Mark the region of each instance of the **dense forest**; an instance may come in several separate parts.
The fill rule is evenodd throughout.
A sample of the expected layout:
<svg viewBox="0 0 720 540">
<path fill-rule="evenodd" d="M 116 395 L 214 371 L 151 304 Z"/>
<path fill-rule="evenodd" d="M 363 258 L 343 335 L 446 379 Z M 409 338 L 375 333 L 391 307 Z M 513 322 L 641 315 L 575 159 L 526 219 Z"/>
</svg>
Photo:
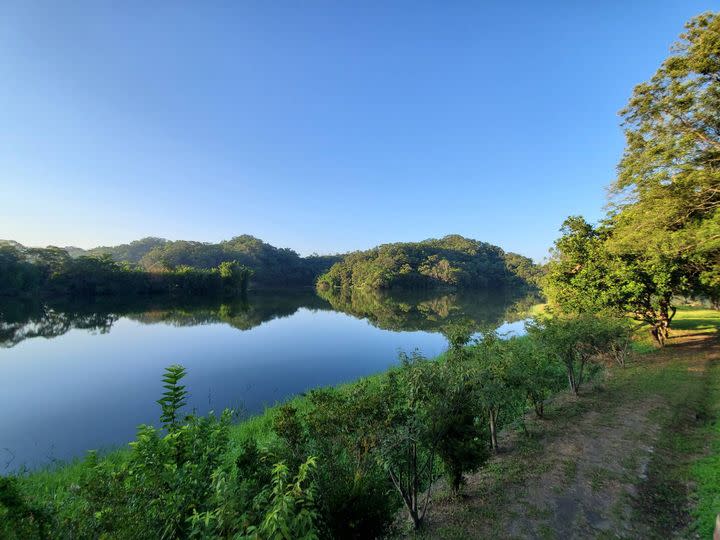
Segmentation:
<svg viewBox="0 0 720 540">
<path fill-rule="evenodd" d="M 401 243 L 385 244 L 369 250 L 349 254 L 318 279 L 318 289 L 389 289 L 446 288 L 451 289 L 508 286 L 520 286 L 531 287 L 537 284 L 541 271 L 530 259 L 513 253 L 506 253 L 497 246 L 456 235 L 449 235 L 441 239 L 430 239 L 414 243 Z"/>
<path fill-rule="evenodd" d="M 234 261 L 225 261 L 213 268 L 200 268 L 181 266 L 159 272 L 151 272 L 130 263 L 117 263 L 109 255 L 72 257 L 63 249 L 54 247 L 42 248 L 26 248 L 16 243 L 5 242 L 0 247 L 0 296 L 70 296 L 74 297 L 115 296 L 145 294 L 198 295 L 229 294 L 243 294 L 247 289 L 252 270 Z"/>
<path fill-rule="evenodd" d="M 532 288 L 538 284 L 541 271 L 530 259 L 517 254 L 504 252 L 501 248 L 457 235 L 414 243 L 386 244 L 368 251 L 349 254 L 301 257 L 292 249 L 275 247 L 249 235 L 243 235 L 216 244 L 191 241 L 172 241 L 149 237 L 126 244 L 84 250 L 74 247 L 29 248 L 12 241 L 0 241 L 0 294 L 42 293 L 94 295 L 148 293 L 171 290 L 205 294 L 219 288 L 217 273 L 229 264 L 243 270 L 245 289 L 252 275 L 252 286 L 261 288 L 317 285 L 321 289 L 386 289 L 477 288 L 502 286 Z"/>
<path fill-rule="evenodd" d="M 86 250 L 71 246 L 63 248 L 73 257 L 86 256 L 93 256 L 97 257 L 108 254 L 115 262 L 126 262 L 135 264 L 139 264 L 141 260 L 148 252 L 157 247 L 160 247 L 170 242 L 168 240 L 154 237 L 147 237 L 142 239 L 130 242 L 129 244 L 122 244 L 115 246 L 102 246 Z"/>
<path fill-rule="evenodd" d="M 179 240 L 175 241 L 149 237 L 126 244 L 110 247 L 99 247 L 84 251 L 77 248 L 64 248 L 73 256 L 83 255 L 92 256 L 108 255 L 117 262 L 125 262 L 138 264 L 147 271 L 159 271 L 172 270 L 181 266 L 209 269 L 217 266 L 224 262 L 235 261 L 254 271 L 253 284 L 266 287 L 296 285 L 312 286 L 319 275 L 327 271 L 332 264 L 340 260 L 340 256 L 325 256 L 313 255 L 306 257 L 301 257 L 294 251 L 288 248 L 278 248 L 249 235 L 241 235 L 226 241 L 215 243 Z"/>
<path fill-rule="evenodd" d="M 0 241 L 0 295 L 17 295 L 40 294 L 93 296 L 98 295 L 149 294 L 168 292 L 186 294 L 204 294 L 230 291 L 228 276 L 223 277 L 223 272 L 233 271 L 235 277 L 241 281 L 239 290 L 247 290 L 251 275 L 253 287 L 312 286 L 318 276 L 339 260 L 339 256 L 317 256 L 301 257 L 290 249 L 274 247 L 252 236 L 244 235 L 217 244 L 185 241 L 172 241 L 156 238 L 147 238 L 114 247 L 99 247 L 88 250 L 72 247 L 29 248 L 12 241 Z"/>
</svg>

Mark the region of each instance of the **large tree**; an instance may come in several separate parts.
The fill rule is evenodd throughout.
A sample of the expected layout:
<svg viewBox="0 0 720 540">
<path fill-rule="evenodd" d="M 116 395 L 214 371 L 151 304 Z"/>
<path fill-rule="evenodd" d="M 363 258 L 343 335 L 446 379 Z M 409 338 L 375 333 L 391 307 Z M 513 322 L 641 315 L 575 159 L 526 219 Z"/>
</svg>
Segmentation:
<svg viewBox="0 0 720 540">
<path fill-rule="evenodd" d="M 587 313 L 611 310 L 629 313 L 638 320 L 647 323 L 654 339 L 661 345 L 665 342 L 675 310 L 671 303 L 674 295 L 688 291 L 688 280 L 685 274 L 684 259 L 669 257 L 659 253 L 645 252 L 635 253 L 631 252 L 617 253 L 608 248 L 614 241 L 615 230 L 610 223 L 594 227 L 579 216 L 572 216 L 565 221 L 561 230 L 562 236 L 556 241 L 553 256 L 547 267 L 544 290 L 551 304 L 568 314 Z"/>
<path fill-rule="evenodd" d="M 612 190 L 614 197 L 611 215 L 614 227 L 610 248 L 617 253 L 650 254 L 683 264 L 685 275 L 693 279 L 695 292 L 706 295 L 717 301 L 720 296 L 720 15 L 706 12 L 688 22 L 680 40 L 652 78 L 636 87 L 627 107 L 621 112 L 624 122 L 626 146 Z"/>
</svg>

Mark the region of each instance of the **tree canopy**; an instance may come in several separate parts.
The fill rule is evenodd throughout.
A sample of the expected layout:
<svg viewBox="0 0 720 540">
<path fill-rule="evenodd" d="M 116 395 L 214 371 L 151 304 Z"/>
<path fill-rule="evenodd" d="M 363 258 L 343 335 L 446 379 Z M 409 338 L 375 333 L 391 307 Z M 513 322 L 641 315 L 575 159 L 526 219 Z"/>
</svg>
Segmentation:
<svg viewBox="0 0 720 540">
<path fill-rule="evenodd" d="M 655 339 L 662 345 L 675 312 L 672 303 L 674 296 L 685 295 L 708 298 L 717 305 L 720 300 L 720 16 L 709 12 L 694 18 L 686 26 L 686 31 L 652 78 L 636 87 L 627 107 L 621 112 L 626 138 L 626 147 L 618 168 L 618 176 L 611 188 L 611 207 L 606 217 L 596 228 L 575 215 L 565 221 L 547 268 L 544 289 L 550 301 L 564 312 L 587 312 L 610 309 L 626 311 L 648 324 Z"/>
<path fill-rule="evenodd" d="M 644 255 L 652 254 L 681 263 L 687 277 L 695 280 L 695 291 L 717 298 L 720 293 L 720 17 L 715 13 L 706 13 L 693 18 L 668 57 L 650 80 L 637 86 L 627 106 L 621 113 L 624 122 L 626 147 L 618 168 L 618 176 L 612 186 L 613 206 L 609 217 L 614 230 L 609 246 L 614 252 Z"/>
<path fill-rule="evenodd" d="M 385 244 L 369 250 L 356 252 L 347 255 L 317 280 L 320 289 L 338 288 L 375 289 L 407 288 L 411 289 L 440 287 L 454 289 L 475 287 L 533 285 L 539 275 L 539 268 L 528 258 L 516 254 L 506 253 L 497 246 L 456 235 L 450 235 L 440 239 L 430 239 L 419 242 Z"/>
<path fill-rule="evenodd" d="M 340 258 L 336 256 L 317 256 L 301 257 L 294 251 L 288 248 L 278 248 L 249 235 L 242 235 L 216 244 L 191 241 L 180 241 L 166 242 L 155 247 L 144 255 L 139 262 L 145 269 L 152 270 L 172 269 L 182 265 L 200 268 L 210 268 L 215 267 L 226 261 L 235 261 L 255 271 L 253 283 L 267 286 L 290 285 L 313 285 L 317 277 L 328 269 Z"/>
</svg>

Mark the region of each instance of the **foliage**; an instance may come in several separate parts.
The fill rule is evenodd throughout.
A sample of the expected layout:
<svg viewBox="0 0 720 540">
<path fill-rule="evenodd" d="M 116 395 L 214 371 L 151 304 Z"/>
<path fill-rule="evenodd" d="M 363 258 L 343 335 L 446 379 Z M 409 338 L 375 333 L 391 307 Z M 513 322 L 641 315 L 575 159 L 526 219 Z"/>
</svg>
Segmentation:
<svg viewBox="0 0 720 540">
<path fill-rule="evenodd" d="M 514 337 L 504 343 L 504 352 L 506 356 L 508 385 L 525 393 L 538 418 L 542 418 L 544 414 L 544 402 L 553 392 L 559 390 L 558 383 L 560 379 L 558 372 L 558 364 L 550 353 L 548 349 L 541 344 L 534 335 L 521 338 Z"/>
<path fill-rule="evenodd" d="M 454 289 L 459 288 L 497 286 L 531 286 L 538 271 L 531 260 L 516 254 L 507 254 L 498 247 L 457 235 L 450 235 L 440 239 L 431 239 L 415 243 L 404 243 L 386 244 L 367 251 L 350 253 L 317 280 L 319 289 L 350 288 L 373 290 L 378 289 L 403 288 L 409 289 L 441 287 Z"/>
<path fill-rule="evenodd" d="M 611 217 L 615 232 L 612 243 L 613 249 L 622 253 L 659 254 L 671 260 L 682 260 L 684 274 L 693 279 L 696 290 L 717 299 L 720 293 L 720 137 L 720 17 L 717 13 L 706 13 L 689 20 L 679 42 L 651 79 L 637 86 L 626 108 L 622 112 L 627 142 L 613 189 L 615 206 Z"/>
<path fill-rule="evenodd" d="M 166 368 L 165 373 L 162 380 L 164 384 L 165 391 L 162 398 L 158 402 L 161 407 L 162 413 L 160 419 L 166 429 L 172 432 L 178 429 L 180 419 L 179 417 L 180 409 L 186 405 L 186 401 L 188 394 L 184 385 L 179 384 L 180 380 L 186 375 L 186 371 L 183 366 L 175 364 Z"/>
<path fill-rule="evenodd" d="M 611 351 L 625 340 L 626 332 L 624 325 L 594 314 L 586 313 L 577 315 L 567 316 L 536 317 L 528 326 L 529 333 L 536 342 L 544 347 L 547 353 L 553 355 L 565 368 L 570 388 L 576 396 L 587 375 L 587 369 L 590 363 Z"/>
<path fill-rule="evenodd" d="M 489 332 L 472 348 L 472 357 L 474 361 L 474 366 L 478 389 L 477 398 L 484 419 L 488 422 L 490 447 L 493 452 L 497 452 L 500 414 L 513 400 L 517 398 L 509 381 L 507 369 L 508 365 L 504 358 L 506 345 L 496 334 Z"/>
<path fill-rule="evenodd" d="M 242 235 L 216 244 L 201 242 L 183 241 L 167 242 L 156 247 L 145 254 L 140 261 L 140 265 L 147 270 L 174 269 L 184 266 L 205 269 L 217 267 L 225 262 L 235 261 L 255 272 L 255 283 L 264 286 L 313 285 L 316 278 L 340 258 L 333 256 L 319 256 L 315 255 L 303 258 L 291 249 L 277 248 L 249 235 Z"/>
<path fill-rule="evenodd" d="M 434 413 L 438 422 L 437 430 L 441 435 L 438 441 L 437 453 L 449 484 L 454 495 L 458 496 L 465 481 L 465 475 L 479 469 L 490 455 L 480 407 L 481 400 L 478 394 L 481 390 L 472 365 L 468 365 L 469 356 L 456 354 L 451 356 L 449 362 L 437 366 L 442 393 L 436 398 L 443 401 L 435 405 L 437 409 Z"/>
<path fill-rule="evenodd" d="M 98 247 L 88 250 L 81 250 L 78 248 L 63 248 L 73 257 L 83 256 L 98 257 L 105 255 L 109 255 L 115 262 L 124 263 L 138 264 L 145 255 L 155 248 L 160 247 L 170 242 L 165 239 L 153 237 L 147 237 L 139 240 L 133 241 L 128 244 L 123 244 L 115 246 L 104 246 Z"/>
<path fill-rule="evenodd" d="M 126 263 L 117 263 L 108 255 L 70 257 L 65 251 L 58 248 L 21 248 L 6 245 L 0 247 L 0 296 L 6 295 L 13 296 L 31 295 L 89 297 L 108 295 L 157 294 L 190 295 L 201 294 L 234 295 L 246 293 L 252 271 L 234 261 L 224 261 L 218 268 L 204 269 L 180 266 L 170 271 L 150 272 Z"/>
<path fill-rule="evenodd" d="M 272 474 L 272 486 L 267 495 L 267 512 L 259 527 L 252 526 L 248 528 L 246 538 L 262 540 L 314 540 L 318 538 L 315 526 L 317 516 L 314 510 L 312 489 L 308 489 L 309 474 L 316 466 L 316 458 L 310 457 L 305 463 L 301 464 L 297 475 L 293 481 L 289 481 L 290 471 L 282 461 L 274 466 Z"/>
<path fill-rule="evenodd" d="M 544 283 L 544 291 L 551 303 L 565 313 L 591 313 L 611 310 L 632 313 L 635 318 L 648 324 L 653 337 L 660 345 L 664 344 L 676 309 L 670 304 L 674 295 L 689 290 L 689 286 L 682 262 L 659 255 L 625 253 L 621 254 L 612 252 L 608 246 L 615 233 L 610 226 L 595 228 L 579 217 L 570 217 L 565 222 L 562 229 L 563 235 L 556 241 L 552 259 L 549 263 Z"/>
<path fill-rule="evenodd" d="M 377 440 L 377 459 L 387 473 L 400 496 L 415 527 L 419 527 L 430 503 L 431 486 L 436 477 L 435 459 L 441 434 L 440 419 L 436 413 L 438 385 L 433 366 L 419 355 L 403 356 L 401 369 L 391 373 L 382 386 L 381 391 L 385 404 L 381 421 L 369 427 Z"/>
<path fill-rule="evenodd" d="M 720 96 L 720 17 L 714 13 L 705 13 L 690 20 L 680 41 L 652 78 L 636 87 L 626 108 L 621 111 L 627 143 L 611 191 L 613 196 L 611 210 L 601 227 L 594 228 L 579 217 L 570 217 L 564 224 L 544 281 L 545 292 L 553 303 L 567 313 L 612 309 L 631 312 L 636 318 L 648 324 L 654 339 L 664 345 L 675 310 L 671 300 L 678 295 L 707 296 L 716 306 L 720 303 Z"/>
<path fill-rule="evenodd" d="M 9 540 L 21 540 L 27 538 L 49 538 L 50 530 L 50 519 L 47 511 L 39 505 L 31 503 L 23 495 L 18 485 L 18 479 L 11 477 L 0 477 L 0 537 Z"/>
<path fill-rule="evenodd" d="M 244 445 L 234 463 L 231 458 L 229 435 L 232 413 L 227 409 L 218 418 L 212 414 L 205 417 L 179 414 L 187 395 L 180 381 L 185 374 L 182 366 L 169 366 L 165 378 L 167 391 L 160 402 L 167 431 L 144 425 L 139 428 L 126 460 L 100 459 L 94 451 L 88 455 L 78 481 L 49 498 L 45 494 L 44 507 L 36 503 L 21 490 L 22 483 L 19 477 L 0 478 L 0 533 L 9 538 L 194 538 L 317 538 L 311 472 L 316 468 L 316 459 L 311 457 L 299 466 L 296 476 L 290 481 L 290 469 L 279 461 L 272 467 L 267 462 L 274 457 L 251 444 Z"/>
<path fill-rule="evenodd" d="M 309 455 L 316 455 L 322 464 L 315 476 L 317 501 L 324 536 L 333 537 L 364 538 L 381 536 L 386 532 L 398 507 L 398 503 L 393 496 L 388 477 L 375 460 L 377 445 L 376 435 L 370 427 L 380 421 L 384 407 L 383 395 L 367 382 L 361 382 L 342 392 L 332 389 L 314 390 L 307 395 L 308 409 L 300 413 L 296 407 L 284 406 L 279 408 L 273 422 L 274 430 L 281 438 L 289 460 L 299 462 Z"/>
</svg>

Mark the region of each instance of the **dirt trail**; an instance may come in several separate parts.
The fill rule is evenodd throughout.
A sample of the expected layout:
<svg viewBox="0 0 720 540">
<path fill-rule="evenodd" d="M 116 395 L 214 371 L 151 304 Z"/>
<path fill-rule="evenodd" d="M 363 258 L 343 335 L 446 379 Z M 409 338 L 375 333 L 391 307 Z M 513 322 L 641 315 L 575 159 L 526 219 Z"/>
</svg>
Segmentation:
<svg viewBox="0 0 720 540">
<path fill-rule="evenodd" d="M 665 465 L 678 457 L 669 455 L 665 441 L 668 430 L 691 428 L 702 396 L 709 362 L 720 360 L 720 343 L 706 336 L 690 335 L 677 339 L 663 350 L 639 357 L 635 365 L 624 370 L 611 370 L 609 378 L 584 392 L 580 399 L 563 396 L 552 406 L 547 420 L 527 423 L 534 436 L 529 439 L 516 432 L 505 433 L 501 445 L 504 451 L 479 472 L 468 479 L 464 501 L 453 500 L 446 494 L 439 496 L 429 514 L 423 538 L 667 538 L 681 535 L 687 520 L 687 486 L 672 486 L 662 477 Z"/>
</svg>

